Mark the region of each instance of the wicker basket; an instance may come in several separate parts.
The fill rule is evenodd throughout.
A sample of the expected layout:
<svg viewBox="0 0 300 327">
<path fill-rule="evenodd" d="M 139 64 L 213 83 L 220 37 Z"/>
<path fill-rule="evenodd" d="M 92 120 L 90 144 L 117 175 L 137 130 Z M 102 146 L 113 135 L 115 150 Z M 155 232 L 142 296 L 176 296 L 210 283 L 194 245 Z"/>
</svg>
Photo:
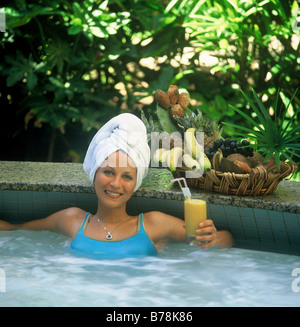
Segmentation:
<svg viewBox="0 0 300 327">
<path fill-rule="evenodd" d="M 288 162 L 281 166 L 280 172 L 274 173 L 276 169 L 276 165 L 267 169 L 262 166 L 259 166 L 253 169 L 250 173 L 240 174 L 216 171 L 212 169 L 206 171 L 200 178 L 186 178 L 187 183 L 190 187 L 194 187 L 205 190 L 229 195 L 248 196 L 266 195 L 275 191 L 279 183 L 284 179 L 291 178 L 297 169 L 297 166 L 290 162 Z M 185 177 L 185 172 L 188 170 L 184 168 L 177 168 L 177 170 L 171 174 L 176 178 L 181 177 Z"/>
</svg>

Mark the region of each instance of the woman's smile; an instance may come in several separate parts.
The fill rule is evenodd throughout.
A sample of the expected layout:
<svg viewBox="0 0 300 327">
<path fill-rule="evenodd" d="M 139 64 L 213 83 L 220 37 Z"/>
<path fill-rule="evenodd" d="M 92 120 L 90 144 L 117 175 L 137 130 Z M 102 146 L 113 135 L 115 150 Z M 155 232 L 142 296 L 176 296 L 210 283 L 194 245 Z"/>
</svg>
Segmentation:
<svg viewBox="0 0 300 327">
<path fill-rule="evenodd" d="M 108 197 L 116 199 L 123 195 L 123 193 L 119 193 L 107 190 L 104 191 Z"/>
</svg>

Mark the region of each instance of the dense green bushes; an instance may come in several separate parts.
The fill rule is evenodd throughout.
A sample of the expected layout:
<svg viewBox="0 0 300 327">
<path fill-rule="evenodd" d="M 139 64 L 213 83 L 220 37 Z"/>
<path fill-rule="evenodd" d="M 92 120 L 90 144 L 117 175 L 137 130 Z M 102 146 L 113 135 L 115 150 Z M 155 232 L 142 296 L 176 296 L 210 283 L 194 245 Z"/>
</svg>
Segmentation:
<svg viewBox="0 0 300 327">
<path fill-rule="evenodd" d="M 127 0 L 104 1 L 90 0 L 78 1 L 56 0 L 31 1 L 15 0 L 5 7 L 7 24 L 5 33 L 0 34 L 1 135 L 4 144 L 0 159 L 34 160 L 81 161 L 90 137 L 101 124 L 122 110 L 127 110 L 138 114 L 141 108 L 147 113 L 154 111 L 152 92 L 159 88 L 166 89 L 169 84 L 175 83 L 190 90 L 193 105 L 220 122 L 228 120 L 240 124 L 246 124 L 229 108 L 228 103 L 244 109 L 245 105 L 240 89 L 248 93 L 253 87 L 267 104 L 274 100 L 277 88 L 281 87 L 287 95 L 292 94 L 299 85 L 299 30 L 294 29 L 298 2 L 281 0 L 249 1 L 226 0 L 222 1 L 204 0 L 197 1 Z M 234 132 L 228 126 L 224 131 L 229 135 Z"/>
</svg>

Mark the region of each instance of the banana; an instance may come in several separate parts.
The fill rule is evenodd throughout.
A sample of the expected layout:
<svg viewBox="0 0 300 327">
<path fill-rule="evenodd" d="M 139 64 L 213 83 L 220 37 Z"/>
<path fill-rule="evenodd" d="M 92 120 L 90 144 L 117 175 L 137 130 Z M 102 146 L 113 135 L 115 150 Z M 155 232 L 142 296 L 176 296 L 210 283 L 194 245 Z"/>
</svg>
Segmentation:
<svg viewBox="0 0 300 327">
<path fill-rule="evenodd" d="M 166 161 L 167 157 L 167 153 L 168 151 L 166 149 L 162 148 L 158 148 L 154 153 L 153 158 L 156 163 L 160 162 L 163 163 Z"/>
<path fill-rule="evenodd" d="M 168 167 L 169 167 L 171 171 L 175 171 L 177 166 L 178 166 L 178 162 L 179 160 L 182 156 L 183 151 L 181 147 L 175 147 L 168 151 L 167 152 L 167 159 L 166 159 Z"/>
<path fill-rule="evenodd" d="M 183 156 L 183 161 L 186 167 L 187 167 L 193 170 L 197 170 L 200 169 L 200 165 L 198 161 L 194 159 L 193 159 L 191 155 L 187 153 L 186 152 Z"/>
<path fill-rule="evenodd" d="M 214 155 L 212 159 L 212 165 L 214 170 L 217 171 L 221 171 L 221 164 L 223 156 L 222 152 L 219 148 L 218 150 Z"/>
<path fill-rule="evenodd" d="M 208 169 L 211 169 L 211 163 L 208 157 L 204 154 L 204 171 Z"/>
<path fill-rule="evenodd" d="M 201 168 L 203 168 L 204 173 L 207 169 L 211 169 L 212 167 L 211 163 L 208 157 L 203 153 L 204 154 L 201 154 L 197 160 Z"/>
<path fill-rule="evenodd" d="M 204 150 L 202 146 L 197 142 L 195 135 L 196 129 L 194 128 L 190 128 L 186 130 L 185 135 L 185 141 L 187 149 L 187 150 L 191 155 L 194 159 L 198 159 L 200 156 L 201 152 L 204 152 Z"/>
</svg>

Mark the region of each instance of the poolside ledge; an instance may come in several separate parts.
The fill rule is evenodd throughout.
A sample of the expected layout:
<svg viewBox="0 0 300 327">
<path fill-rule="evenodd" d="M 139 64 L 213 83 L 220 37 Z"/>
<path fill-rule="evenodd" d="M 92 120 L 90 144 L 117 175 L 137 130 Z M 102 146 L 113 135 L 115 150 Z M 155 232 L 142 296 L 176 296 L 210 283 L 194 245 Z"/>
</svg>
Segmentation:
<svg viewBox="0 0 300 327">
<path fill-rule="evenodd" d="M 87 193 L 94 193 L 94 188 L 82 168 L 82 164 L 76 163 L 61 163 L 27 162 L 0 161 L 0 190 L 31 191 L 54 192 Z M 197 189 L 191 189 L 191 191 L 197 193 L 201 192 L 204 196 L 209 204 L 233 206 L 272 210 L 300 214 L 300 183 L 286 180 L 280 183 L 275 192 L 265 196 L 236 196 L 226 195 L 204 191 Z M 167 169 L 154 168 L 150 168 L 147 178 L 143 182 L 139 190 L 135 192 L 134 197 L 139 198 L 153 198 L 169 200 L 183 200 L 182 194 L 177 184 L 170 182 L 172 175 Z"/>
</svg>

